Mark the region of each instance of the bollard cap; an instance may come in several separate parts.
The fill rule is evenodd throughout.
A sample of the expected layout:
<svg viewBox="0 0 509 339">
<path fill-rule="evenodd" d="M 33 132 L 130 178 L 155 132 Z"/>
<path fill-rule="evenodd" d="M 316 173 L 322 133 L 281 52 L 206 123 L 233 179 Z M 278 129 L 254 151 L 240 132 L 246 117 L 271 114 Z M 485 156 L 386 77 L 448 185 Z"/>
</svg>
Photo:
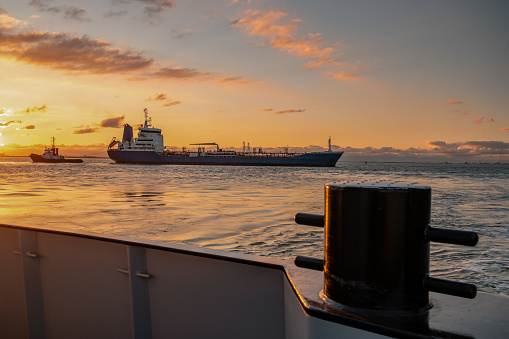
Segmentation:
<svg viewBox="0 0 509 339">
<path fill-rule="evenodd" d="M 415 183 L 408 183 L 401 181 L 377 180 L 346 180 L 344 181 L 339 181 L 326 184 L 325 186 L 330 189 L 353 188 L 361 188 L 384 189 L 425 189 L 429 190 L 431 188 L 428 186 L 422 185 Z"/>
</svg>

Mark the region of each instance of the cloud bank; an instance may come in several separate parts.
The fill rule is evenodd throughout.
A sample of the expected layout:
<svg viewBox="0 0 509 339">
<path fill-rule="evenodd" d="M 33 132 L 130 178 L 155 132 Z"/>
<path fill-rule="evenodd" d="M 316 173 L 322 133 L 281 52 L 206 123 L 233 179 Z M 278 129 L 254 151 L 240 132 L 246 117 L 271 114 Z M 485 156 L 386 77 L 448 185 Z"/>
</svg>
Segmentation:
<svg viewBox="0 0 509 339">
<path fill-rule="evenodd" d="M 498 141 L 470 141 L 453 143 L 449 143 L 442 141 L 429 141 L 425 144 L 431 148 L 431 153 L 436 153 L 453 156 L 467 156 L 490 155 L 501 155 L 499 154 L 509 155 L 509 143 Z"/>
<path fill-rule="evenodd" d="M 97 39 L 93 39 L 85 35 L 80 37 L 65 33 L 55 33 L 23 30 L 24 23 L 5 15 L 0 15 L 0 56 L 35 65 L 43 66 L 59 70 L 81 73 L 103 74 L 122 73 L 129 73 L 146 69 L 153 65 L 154 61 L 145 57 L 139 52 L 114 48 L 111 43 Z"/>
<path fill-rule="evenodd" d="M 443 141 L 428 141 L 425 148 L 416 147 L 412 147 L 405 149 L 390 147 L 364 147 L 360 148 L 351 146 L 341 147 L 337 145 L 332 145 L 333 151 L 345 151 L 344 155 L 342 159 L 354 161 L 378 161 L 382 162 L 393 161 L 444 162 L 443 161 L 459 162 L 470 161 L 496 161 L 509 162 L 509 143 L 500 141 L 470 141 L 450 143 Z M 311 145 L 307 147 L 290 147 L 290 151 L 301 152 L 310 152 L 325 151 L 326 147 Z M 283 151 L 283 148 L 269 148 L 265 147 L 265 150 Z"/>
<path fill-rule="evenodd" d="M 86 35 L 78 36 L 68 33 L 61 33 L 45 32 L 27 29 L 27 23 L 13 18 L 6 14 L 0 13 L 0 57 L 38 66 L 47 67 L 52 69 L 66 71 L 72 74 L 113 74 L 130 76 L 130 80 L 146 80 L 153 79 L 172 80 L 215 81 L 222 83 L 242 85 L 249 82 L 244 78 L 236 76 L 226 76 L 203 71 L 189 67 L 164 66 L 156 63 L 153 58 L 145 57 L 141 51 L 137 51 L 131 48 L 119 48 L 110 42 L 92 38 Z M 149 5 L 154 13 L 172 6 L 174 1 L 160 0 L 139 0 Z M 40 1 L 35 3 L 46 6 L 46 2 Z"/>
</svg>

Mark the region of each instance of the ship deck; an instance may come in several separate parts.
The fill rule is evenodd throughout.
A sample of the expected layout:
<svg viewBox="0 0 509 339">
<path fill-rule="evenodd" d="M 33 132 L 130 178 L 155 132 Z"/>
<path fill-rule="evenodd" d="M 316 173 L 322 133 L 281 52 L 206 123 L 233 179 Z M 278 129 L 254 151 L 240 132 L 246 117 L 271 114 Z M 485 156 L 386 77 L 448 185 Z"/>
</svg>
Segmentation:
<svg viewBox="0 0 509 339">
<path fill-rule="evenodd" d="M 73 337 L 118 338 L 237 338 L 377 338 L 385 336 L 403 338 L 505 338 L 509 332 L 509 297 L 481 293 L 473 300 L 429 293 L 433 308 L 421 314 L 384 315 L 332 305 L 319 297 L 323 286 L 323 276 L 321 272 L 296 267 L 290 262 L 268 258 L 167 243 L 55 229 L 0 225 L 0 271 L 10 273 L 0 275 L 0 327 L 4 336 L 15 338 L 69 338 Z"/>
</svg>

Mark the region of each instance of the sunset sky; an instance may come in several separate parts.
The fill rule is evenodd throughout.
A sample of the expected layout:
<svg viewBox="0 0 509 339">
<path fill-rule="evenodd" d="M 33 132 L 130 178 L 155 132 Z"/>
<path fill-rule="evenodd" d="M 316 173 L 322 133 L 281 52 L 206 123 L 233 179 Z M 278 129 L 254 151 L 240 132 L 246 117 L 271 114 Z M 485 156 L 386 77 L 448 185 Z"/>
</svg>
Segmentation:
<svg viewBox="0 0 509 339">
<path fill-rule="evenodd" d="M 121 137 L 123 123 L 138 125 L 143 122 L 143 108 L 148 108 L 154 126 L 162 129 L 166 145 L 180 147 L 199 142 L 217 142 L 222 148 L 241 147 L 243 140 L 253 146 L 266 148 L 287 146 L 304 150 L 316 145 L 325 147 L 331 135 L 333 144 L 355 155 L 400 156 L 404 158 L 441 156 L 509 161 L 509 1 L 399 1 L 204 0 L 0 0 L 0 154 L 27 155 L 33 152 L 41 153 L 54 135 L 63 155 L 103 155 L 112 136 Z"/>
</svg>

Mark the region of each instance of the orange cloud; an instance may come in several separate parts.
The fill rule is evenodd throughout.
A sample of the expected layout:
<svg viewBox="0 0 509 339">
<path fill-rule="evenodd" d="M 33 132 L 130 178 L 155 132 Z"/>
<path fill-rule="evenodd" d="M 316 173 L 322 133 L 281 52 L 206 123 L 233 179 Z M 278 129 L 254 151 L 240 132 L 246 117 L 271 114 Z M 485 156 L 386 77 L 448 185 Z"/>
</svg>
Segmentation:
<svg viewBox="0 0 509 339">
<path fill-rule="evenodd" d="M 7 15 L 7 12 L 0 8 L 0 32 L 3 30 L 8 30 L 13 28 L 22 26 L 26 24 L 25 22 L 21 21 Z"/>
<path fill-rule="evenodd" d="M 451 112 L 456 112 L 460 114 L 460 116 L 464 116 L 468 115 L 468 111 L 466 110 L 455 109 L 450 111 Z"/>
<path fill-rule="evenodd" d="M 280 114 L 295 113 L 299 113 L 307 111 L 304 109 L 289 109 L 287 110 L 283 110 L 274 112 L 274 114 Z"/>
<path fill-rule="evenodd" d="M 198 71 L 199 70 L 191 68 L 169 67 L 164 67 L 148 75 L 155 78 L 178 79 L 201 79 L 210 78 L 210 73 Z"/>
<path fill-rule="evenodd" d="M 176 105 L 181 104 L 181 101 L 177 100 L 168 100 L 165 104 L 161 105 L 164 107 L 168 107 Z"/>
<path fill-rule="evenodd" d="M 73 133 L 74 134 L 87 134 L 99 132 L 99 128 L 95 128 L 87 127 L 89 128 L 84 128 L 75 130 Z"/>
<path fill-rule="evenodd" d="M 485 117 L 480 117 L 478 118 L 474 120 L 473 119 L 473 123 L 478 124 L 480 124 L 486 119 L 487 122 L 492 123 L 495 121 L 492 117 L 484 118 Z"/>
<path fill-rule="evenodd" d="M 7 127 L 12 124 L 17 123 L 21 123 L 24 121 L 18 120 L 13 120 L 5 122 L 0 122 L 0 127 L 4 127 L 3 128 Z"/>
<path fill-rule="evenodd" d="M 108 42 L 90 38 L 86 36 L 79 37 L 64 33 L 58 33 L 18 30 L 24 23 L 5 15 L 0 15 L 0 34 L 2 41 L 0 48 L 0 57 L 13 59 L 30 64 L 45 66 L 55 69 L 81 73 L 103 74 L 116 73 L 128 73 L 145 69 L 153 65 L 153 60 L 143 57 L 142 53 L 130 50 L 123 50 L 119 48 L 115 48 Z"/>
<path fill-rule="evenodd" d="M 19 129 L 35 129 L 35 125 L 28 125 L 26 126 Z"/>
<path fill-rule="evenodd" d="M 166 94 L 162 94 L 162 93 L 160 94 L 156 94 L 154 98 L 150 97 L 144 101 L 162 101 L 167 100 L 167 98 Z"/>
<path fill-rule="evenodd" d="M 457 99 L 451 98 L 449 98 L 446 103 L 448 105 L 452 105 L 463 104 L 465 103 Z"/>
<path fill-rule="evenodd" d="M 237 77 L 223 76 L 208 72 L 204 72 L 194 68 L 168 67 L 162 67 L 155 71 L 146 73 L 137 77 L 129 79 L 132 80 L 165 79 L 185 80 L 202 82 L 209 81 L 215 81 L 219 83 L 228 83 L 240 85 L 246 84 L 250 81 L 242 77 Z"/>
<path fill-rule="evenodd" d="M 122 125 L 122 123 L 125 118 L 125 116 L 120 116 L 122 117 L 117 117 L 105 119 L 101 121 L 100 126 L 104 128 L 120 128 Z"/>
<path fill-rule="evenodd" d="M 144 101 L 161 101 L 166 102 L 161 106 L 166 107 L 177 105 L 182 103 L 178 100 L 173 100 L 168 98 L 166 94 L 164 94 L 160 93 L 162 94 L 157 94 L 153 97 L 155 98 L 150 97 Z"/>
<path fill-rule="evenodd" d="M 222 77 L 224 78 L 220 78 L 216 81 L 219 83 L 234 83 L 239 85 L 243 85 L 248 83 L 248 80 L 244 78 L 240 77 Z"/>
<path fill-rule="evenodd" d="M 501 133 L 509 132 L 509 128 L 503 128 L 498 131 Z"/>
<path fill-rule="evenodd" d="M 232 20 L 232 26 L 237 27 L 243 27 L 248 35 L 265 37 L 269 38 L 270 45 L 277 49 L 284 50 L 290 53 L 303 57 L 319 60 L 323 60 L 329 58 L 334 49 L 330 47 L 322 48 L 317 46 L 324 40 L 317 35 L 310 34 L 306 37 L 298 39 L 293 36 L 297 28 L 297 24 L 302 20 L 294 19 L 284 24 L 277 23 L 288 15 L 286 13 L 273 11 L 264 12 L 260 11 L 246 10 L 242 19 Z"/>
<path fill-rule="evenodd" d="M 274 110 L 271 108 L 267 108 L 265 109 L 261 109 L 258 111 L 266 112 L 270 112 Z"/>
<path fill-rule="evenodd" d="M 302 67 L 313 69 L 329 66 L 344 66 L 337 58 L 334 47 L 330 46 L 323 47 L 324 40 L 319 33 L 313 34 L 309 34 L 303 37 L 296 37 L 296 32 L 299 24 L 302 20 L 298 19 L 287 19 L 288 14 L 281 11 L 262 11 L 248 10 L 243 13 L 243 18 L 230 21 L 232 26 L 244 29 L 245 33 L 250 36 L 256 36 L 268 39 L 260 45 L 265 46 L 270 46 L 274 48 L 308 60 Z M 353 77 L 347 78 L 352 79 Z"/>
<path fill-rule="evenodd" d="M 347 73 L 343 71 L 338 71 L 340 72 L 332 73 L 332 72 L 330 73 L 333 79 L 344 80 L 353 80 L 357 78 L 357 75 L 352 73 Z"/>
<path fill-rule="evenodd" d="M 149 16 L 162 12 L 167 9 L 172 8 L 174 5 L 174 0 L 135 0 L 142 3 L 146 5 L 145 9 L 145 13 Z M 129 2 L 128 0 L 126 1 Z"/>
<path fill-rule="evenodd" d="M 314 60 L 310 61 L 305 64 L 301 65 L 304 67 L 310 69 L 314 69 L 330 65 L 340 65 L 340 63 L 330 59 L 328 60 Z"/>
<path fill-rule="evenodd" d="M 47 106 L 45 105 L 43 105 L 39 107 L 35 107 L 35 106 L 30 108 L 30 107 L 25 109 L 22 113 L 28 113 L 41 112 L 45 112 L 47 108 Z"/>
</svg>

